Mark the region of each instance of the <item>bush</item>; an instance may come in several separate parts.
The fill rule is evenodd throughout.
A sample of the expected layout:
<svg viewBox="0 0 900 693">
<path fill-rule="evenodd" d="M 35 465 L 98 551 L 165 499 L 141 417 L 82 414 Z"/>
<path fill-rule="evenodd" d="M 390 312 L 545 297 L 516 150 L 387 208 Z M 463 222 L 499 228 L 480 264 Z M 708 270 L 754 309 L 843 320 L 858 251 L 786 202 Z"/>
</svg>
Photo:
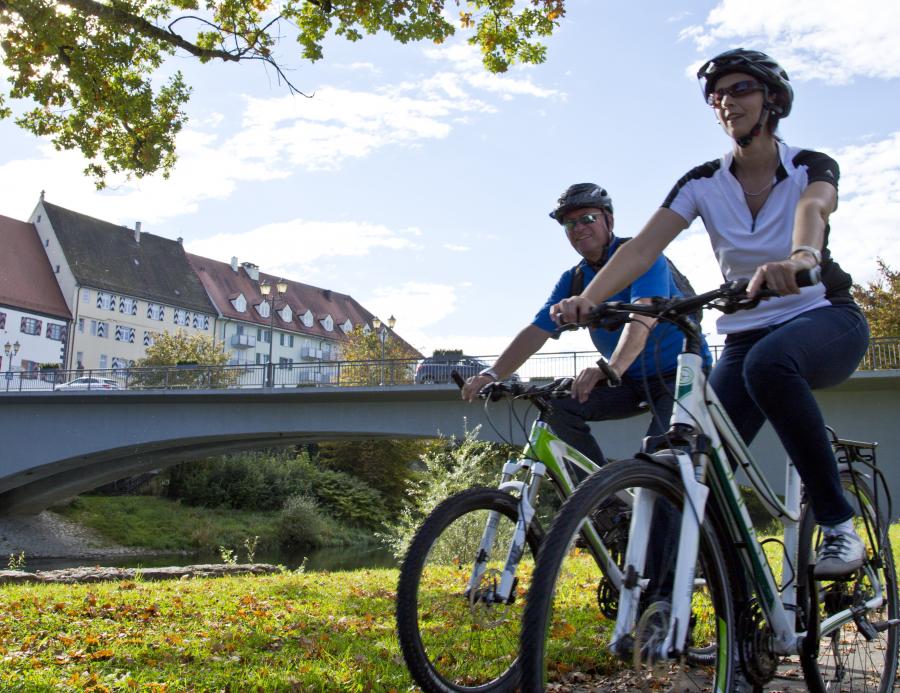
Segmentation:
<svg viewBox="0 0 900 693">
<path fill-rule="evenodd" d="M 281 512 L 278 523 L 277 534 L 279 542 L 284 549 L 318 548 L 324 546 L 333 546 L 335 541 L 339 539 L 341 534 L 336 524 L 319 507 L 314 498 L 304 495 L 290 496 Z"/>
<path fill-rule="evenodd" d="M 315 473 L 312 494 L 339 519 L 352 525 L 372 529 L 382 528 L 389 520 L 388 510 L 381 494 L 362 481 L 344 473 L 332 470 L 322 470 Z"/>
<path fill-rule="evenodd" d="M 187 504 L 213 508 L 225 508 L 255 510 L 280 510 L 290 496 L 301 494 L 309 494 L 314 483 L 316 472 L 306 453 L 298 455 L 285 452 L 263 452 L 216 458 L 185 463 L 171 468 L 168 472 L 167 497 L 180 499 Z"/>
<path fill-rule="evenodd" d="M 418 479 L 410 484 L 408 502 L 397 520 L 389 526 L 382 538 L 398 557 L 404 554 L 410 540 L 424 519 L 438 504 L 451 495 L 474 486 L 497 486 L 502 466 L 512 450 L 511 446 L 477 440 L 478 428 L 468 431 L 461 442 L 451 438 L 422 457 L 427 470 Z"/>
</svg>

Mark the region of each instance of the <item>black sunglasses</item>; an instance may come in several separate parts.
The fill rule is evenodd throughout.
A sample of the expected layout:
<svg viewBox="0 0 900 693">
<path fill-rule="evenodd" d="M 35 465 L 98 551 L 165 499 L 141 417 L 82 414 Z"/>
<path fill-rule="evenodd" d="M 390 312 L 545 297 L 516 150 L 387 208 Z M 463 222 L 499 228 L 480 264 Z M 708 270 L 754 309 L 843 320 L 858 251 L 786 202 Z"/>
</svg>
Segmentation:
<svg viewBox="0 0 900 693">
<path fill-rule="evenodd" d="M 742 97 L 765 89 L 764 85 L 754 80 L 743 80 L 726 87 L 714 90 L 707 96 L 707 102 L 710 106 L 715 107 L 720 106 L 722 101 L 726 95 L 732 97 Z"/>
<path fill-rule="evenodd" d="M 582 225 L 586 226 L 595 223 L 600 218 L 604 216 L 602 213 L 587 213 L 575 219 L 570 219 L 559 222 L 567 232 L 572 232 L 578 225 Z"/>
</svg>

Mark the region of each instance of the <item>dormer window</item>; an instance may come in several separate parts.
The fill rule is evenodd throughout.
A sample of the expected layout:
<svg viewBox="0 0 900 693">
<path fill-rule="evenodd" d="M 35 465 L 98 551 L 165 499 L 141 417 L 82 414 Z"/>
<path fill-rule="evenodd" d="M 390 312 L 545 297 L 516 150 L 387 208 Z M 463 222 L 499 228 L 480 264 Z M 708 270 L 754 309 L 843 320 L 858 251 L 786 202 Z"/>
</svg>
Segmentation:
<svg viewBox="0 0 900 693">
<path fill-rule="evenodd" d="M 293 314 L 292 310 L 289 305 L 285 305 L 279 312 L 279 316 L 283 322 L 290 322 L 293 318 Z"/>
<path fill-rule="evenodd" d="M 307 327 L 312 327 L 313 323 L 313 316 L 312 311 L 308 309 L 301 317 L 302 324 Z"/>
<path fill-rule="evenodd" d="M 364 323 L 362 328 L 363 334 L 367 335 L 371 333 L 372 329 L 369 325 Z"/>
<path fill-rule="evenodd" d="M 239 294 L 236 298 L 232 299 L 231 302 L 233 306 L 237 311 L 242 313 L 246 311 L 247 307 L 247 303 L 246 299 L 243 294 Z"/>
<path fill-rule="evenodd" d="M 255 306 L 256 309 L 259 315 L 264 318 L 268 318 L 270 314 L 270 304 L 266 300 Z"/>
<path fill-rule="evenodd" d="M 334 327 L 333 317 L 328 313 L 320 322 L 326 331 L 333 331 Z"/>
<path fill-rule="evenodd" d="M 344 333 L 347 334 L 352 331 L 353 327 L 352 321 L 348 318 L 344 323 L 340 325 L 341 328 Z"/>
</svg>

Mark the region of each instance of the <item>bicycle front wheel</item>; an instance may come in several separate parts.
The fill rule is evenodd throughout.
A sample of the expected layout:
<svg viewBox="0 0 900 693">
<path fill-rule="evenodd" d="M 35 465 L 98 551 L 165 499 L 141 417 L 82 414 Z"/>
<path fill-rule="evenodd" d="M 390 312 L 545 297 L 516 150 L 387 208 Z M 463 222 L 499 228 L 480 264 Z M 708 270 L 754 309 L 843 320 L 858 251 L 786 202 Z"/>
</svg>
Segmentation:
<svg viewBox="0 0 900 693">
<path fill-rule="evenodd" d="M 544 541 L 528 595 L 523 621 L 521 648 L 523 691 L 543 691 L 547 685 L 583 682 L 600 687 L 611 682 L 639 688 L 650 686 L 655 690 L 720 690 L 737 691 L 745 689 L 736 645 L 734 596 L 731 592 L 733 564 L 723 549 L 715 508 L 709 504 L 701 532 L 692 608 L 692 628 L 686 645 L 690 653 L 682 663 L 670 660 L 651 662 L 649 672 L 641 659 L 664 639 L 669 624 L 672 562 L 656 561 L 655 567 L 650 564 L 672 546 L 677 546 L 682 509 L 689 508 L 675 466 L 665 461 L 624 460 L 609 464 L 580 485 L 562 507 Z M 603 578 L 593 561 L 572 546 L 581 526 L 592 517 L 609 497 L 643 489 L 653 492 L 669 503 L 656 503 L 656 514 L 664 507 L 668 523 L 663 530 L 654 519 L 645 571 L 651 580 L 641 599 L 639 622 L 634 634 L 633 656 L 637 651 L 638 671 L 630 675 L 622 671 L 624 665 L 607 653 L 615 622 L 590 609 L 595 583 Z M 709 666 L 686 666 L 701 660 L 708 662 Z"/>
<path fill-rule="evenodd" d="M 496 489 L 476 488 L 452 496 L 437 506 L 418 531 L 411 543 L 400 572 L 396 611 L 399 642 L 409 670 L 416 682 L 427 692 L 465 691 L 480 692 L 514 690 L 519 678 L 518 645 L 524 596 L 542 535 L 538 522 L 534 519 L 526 534 L 526 542 L 516 575 L 517 582 L 509 601 L 500 603 L 494 597 L 507 557 L 518 518 L 517 498 Z M 473 589 L 471 583 L 477 558 L 480 565 L 480 575 Z M 492 539 L 486 548 L 483 540 L 486 535 Z"/>
<path fill-rule="evenodd" d="M 856 531 L 866 545 L 868 561 L 845 581 L 808 581 L 808 570 L 821 539 L 821 532 L 815 521 L 811 509 L 807 507 L 801 524 L 798 602 L 801 608 L 801 629 L 818 620 L 820 633 L 807 639 L 800 658 L 807 684 L 811 691 L 869 691 L 882 693 L 893 689 L 897 669 L 900 634 L 895 622 L 898 617 L 898 598 L 895 567 L 890 539 L 888 533 L 887 496 L 881 492 L 877 501 L 867 480 L 860 473 L 842 472 L 841 479 L 846 498 L 854 508 Z M 867 607 L 866 603 L 880 595 L 884 598 L 879 607 Z"/>
</svg>

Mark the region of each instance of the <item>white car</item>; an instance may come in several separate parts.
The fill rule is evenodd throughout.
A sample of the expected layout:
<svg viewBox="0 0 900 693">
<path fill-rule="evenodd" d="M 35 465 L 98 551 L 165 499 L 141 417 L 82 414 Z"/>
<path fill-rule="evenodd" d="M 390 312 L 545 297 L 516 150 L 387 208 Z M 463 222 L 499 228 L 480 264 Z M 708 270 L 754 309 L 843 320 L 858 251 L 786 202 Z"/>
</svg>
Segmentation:
<svg viewBox="0 0 900 693">
<path fill-rule="evenodd" d="M 54 390 L 119 390 L 124 389 L 117 381 L 107 378 L 88 376 L 84 376 L 68 382 L 54 386 Z"/>
</svg>

